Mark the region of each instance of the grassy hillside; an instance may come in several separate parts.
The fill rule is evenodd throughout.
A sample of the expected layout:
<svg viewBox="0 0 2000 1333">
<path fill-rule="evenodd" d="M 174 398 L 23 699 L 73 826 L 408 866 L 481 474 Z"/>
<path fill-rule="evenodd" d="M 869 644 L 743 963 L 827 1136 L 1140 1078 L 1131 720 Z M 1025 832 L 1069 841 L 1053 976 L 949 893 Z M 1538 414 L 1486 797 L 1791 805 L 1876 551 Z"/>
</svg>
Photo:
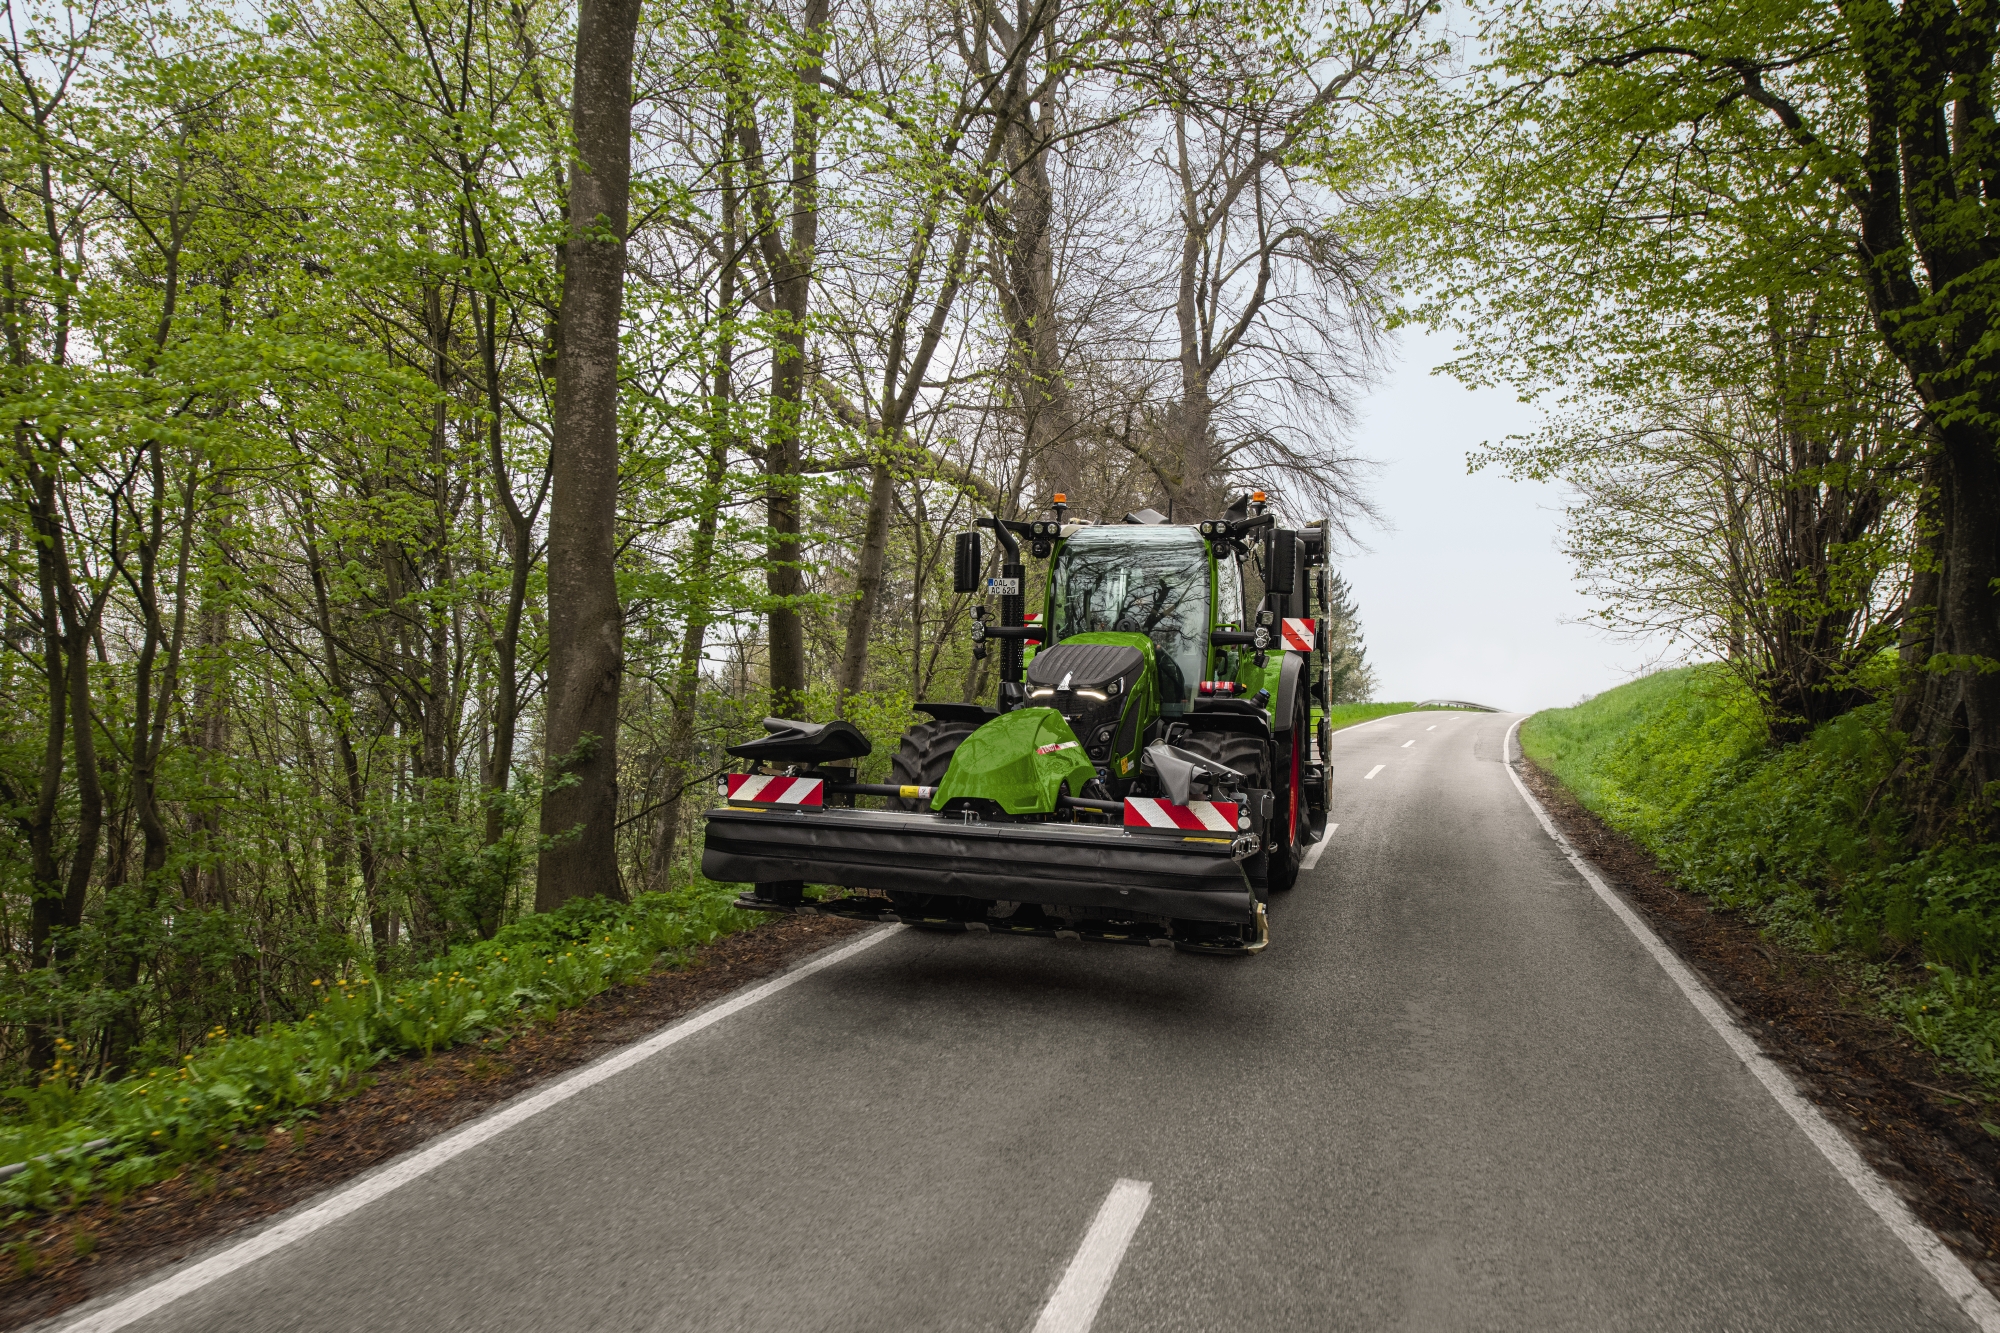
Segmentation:
<svg viewBox="0 0 2000 1333">
<path fill-rule="evenodd" d="M 1723 906 L 1750 911 L 1791 944 L 1868 963 L 1927 967 L 1930 982 L 1913 990 L 1885 985 L 1885 1001 L 1900 1012 L 1914 1037 L 2000 1087 L 2000 978 L 1988 979 L 2000 956 L 2000 847 L 1951 846 L 1916 852 L 1908 843 L 1887 781 L 1900 755 L 1900 739 L 1889 730 L 1886 703 L 1866 706 L 1823 726 L 1802 742 L 1779 750 L 1767 747 L 1752 701 L 1721 667 L 1701 666 L 1656 673 L 1572 708 L 1539 713 L 1522 725 L 1523 751 L 1565 783 L 1587 807 L 1648 848 L 1687 887 Z"/>
</svg>

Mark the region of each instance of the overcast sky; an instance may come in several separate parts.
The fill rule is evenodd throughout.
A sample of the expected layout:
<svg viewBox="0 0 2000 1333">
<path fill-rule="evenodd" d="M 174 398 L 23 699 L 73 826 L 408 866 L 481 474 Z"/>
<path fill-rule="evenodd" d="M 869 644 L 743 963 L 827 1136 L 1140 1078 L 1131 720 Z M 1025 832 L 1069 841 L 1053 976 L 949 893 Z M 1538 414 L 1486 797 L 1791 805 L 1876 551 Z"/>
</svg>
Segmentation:
<svg viewBox="0 0 2000 1333">
<path fill-rule="evenodd" d="M 1589 608 L 1560 549 L 1560 488 L 1510 480 L 1491 470 L 1468 476 L 1465 457 L 1483 441 L 1532 428 L 1539 415 L 1503 391 L 1469 391 L 1431 369 L 1451 356 L 1450 339 L 1404 331 L 1396 366 L 1361 406 L 1357 451 L 1380 462 L 1371 493 L 1383 515 L 1383 527 L 1361 532 L 1368 549 L 1349 553 L 1339 566 L 1355 591 L 1380 700 L 1456 698 L 1524 711 L 1569 704 L 1635 677 L 1650 665 L 1647 649 L 1575 623 Z"/>
</svg>

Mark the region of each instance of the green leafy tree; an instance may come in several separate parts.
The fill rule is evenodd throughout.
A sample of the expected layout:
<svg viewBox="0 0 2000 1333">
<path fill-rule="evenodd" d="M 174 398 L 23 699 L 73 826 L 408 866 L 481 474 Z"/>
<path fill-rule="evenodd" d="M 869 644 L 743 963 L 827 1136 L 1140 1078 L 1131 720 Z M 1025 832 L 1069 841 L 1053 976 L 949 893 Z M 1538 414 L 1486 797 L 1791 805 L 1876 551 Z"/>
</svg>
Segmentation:
<svg viewBox="0 0 2000 1333">
<path fill-rule="evenodd" d="M 1881 573 L 1901 558 L 1860 515 L 1896 516 L 1891 493 L 1920 454 L 1924 496 L 1903 616 L 1907 678 L 1897 716 L 1918 742 L 1912 796 L 1932 837 L 1962 813 L 1990 830 L 1994 812 L 1987 786 L 2000 776 L 1999 480 L 1988 327 L 1993 301 L 1988 203 L 1973 183 L 1990 175 L 1993 17 L 1951 4 L 1730 3 L 1703 5 L 1646 2 L 1597 6 L 1527 3 L 1487 7 L 1478 39 L 1491 57 L 1434 121 L 1418 121 L 1433 189 L 1416 228 L 1430 239 L 1426 315 L 1459 323 L 1476 349 L 1460 370 L 1601 404 L 1736 394 L 1781 434 L 1816 416 L 1821 429 L 1777 484 L 1827 520 L 1803 562 L 1781 570 L 1768 595 L 1818 629 L 1812 599 L 1837 623 L 1871 620 L 1856 604 L 1873 579 L 1842 572 L 1813 587 L 1815 573 L 1872 550 Z M 1780 710 L 1809 720 L 1825 710 L 1798 705 L 1814 695 L 1837 698 L 1853 683 L 1839 652 L 1821 653 L 1823 674 Z M 1899 406 L 1865 364 L 1871 356 L 1899 366 L 1920 414 L 1914 438 L 1898 424 Z M 1846 359 L 1862 391 L 1836 403 L 1819 395 L 1833 360 Z M 1832 353 L 1797 356 L 1799 332 L 1816 311 Z M 1886 446 L 1867 457 L 1841 454 L 1841 442 L 1872 434 Z M 1832 635 L 1864 654 L 1878 637 Z M 1852 428 L 1872 412 L 1882 427 Z"/>
</svg>

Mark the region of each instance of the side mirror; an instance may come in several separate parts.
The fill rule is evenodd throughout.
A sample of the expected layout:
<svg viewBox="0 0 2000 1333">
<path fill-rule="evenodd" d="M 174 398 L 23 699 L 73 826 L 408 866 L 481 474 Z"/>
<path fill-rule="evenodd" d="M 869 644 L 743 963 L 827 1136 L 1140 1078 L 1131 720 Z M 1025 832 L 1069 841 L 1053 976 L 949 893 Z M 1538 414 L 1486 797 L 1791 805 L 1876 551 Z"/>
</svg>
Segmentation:
<svg viewBox="0 0 2000 1333">
<path fill-rule="evenodd" d="M 1270 564 L 1267 580 L 1268 592 L 1282 596 L 1289 596 L 1295 590 L 1298 559 L 1298 534 L 1295 530 L 1277 529 L 1273 531 L 1270 551 Z"/>
<path fill-rule="evenodd" d="M 983 567 L 983 559 L 980 536 L 975 530 L 956 533 L 954 557 L 954 592 L 958 594 L 972 594 L 980 591 L 979 577 Z"/>
</svg>

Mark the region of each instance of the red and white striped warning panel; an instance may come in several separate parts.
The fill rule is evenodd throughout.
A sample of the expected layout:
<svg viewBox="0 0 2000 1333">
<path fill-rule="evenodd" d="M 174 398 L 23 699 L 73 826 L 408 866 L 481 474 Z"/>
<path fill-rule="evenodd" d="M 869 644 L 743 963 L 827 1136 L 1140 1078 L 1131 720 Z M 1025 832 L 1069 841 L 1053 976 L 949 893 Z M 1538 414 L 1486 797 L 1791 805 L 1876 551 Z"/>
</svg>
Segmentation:
<svg viewBox="0 0 2000 1333">
<path fill-rule="evenodd" d="M 1238 805 L 1232 802 L 1194 801 L 1182 806 L 1158 798 L 1127 797 L 1124 802 L 1124 824 L 1129 827 L 1222 832 L 1234 833 L 1237 829 Z"/>
<path fill-rule="evenodd" d="M 797 778 L 775 775 L 730 774 L 727 778 L 727 797 L 730 802 L 788 806 L 824 807 L 824 782 L 820 779 Z"/>
<path fill-rule="evenodd" d="M 1313 651 L 1316 638 L 1316 620 L 1311 618 L 1284 618 L 1282 622 L 1282 635 L 1284 647 L 1289 650 L 1305 652 Z"/>
</svg>

